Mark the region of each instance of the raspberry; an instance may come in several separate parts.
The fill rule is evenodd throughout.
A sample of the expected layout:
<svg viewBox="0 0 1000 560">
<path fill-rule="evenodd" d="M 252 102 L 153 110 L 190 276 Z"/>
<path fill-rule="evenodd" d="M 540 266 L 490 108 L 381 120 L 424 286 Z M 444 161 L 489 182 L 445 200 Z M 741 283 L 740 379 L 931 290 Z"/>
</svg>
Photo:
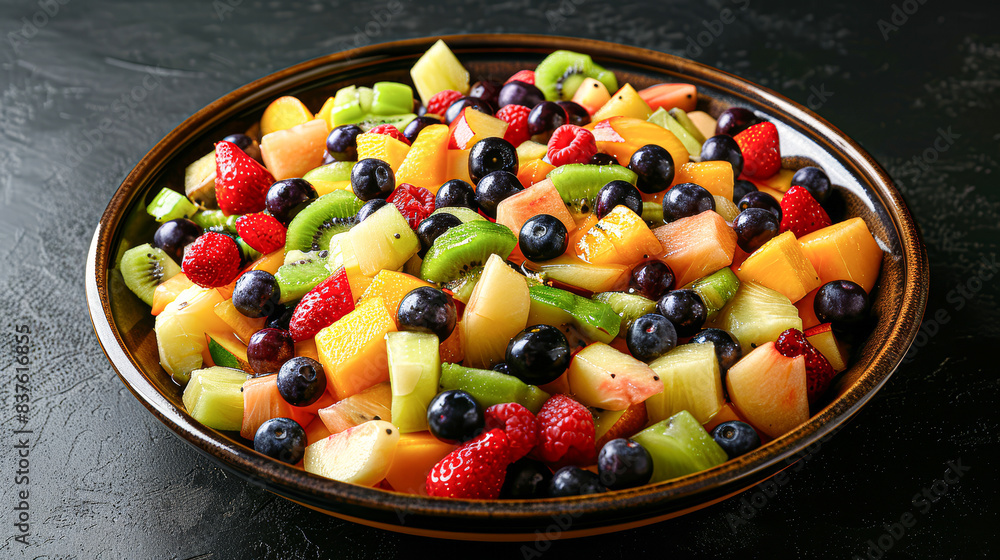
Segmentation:
<svg viewBox="0 0 1000 560">
<path fill-rule="evenodd" d="M 538 422 L 534 414 L 520 403 L 505 403 L 491 406 L 485 411 L 486 430 L 502 429 L 507 436 L 510 443 L 512 461 L 516 461 L 531 451 L 538 441 Z"/>
<path fill-rule="evenodd" d="M 282 249 L 285 244 L 286 229 L 278 220 L 269 214 L 255 213 L 239 217 L 235 223 L 238 235 L 252 248 L 259 252 L 266 254 Z"/>
<path fill-rule="evenodd" d="M 531 70 L 521 70 L 516 73 L 509 78 L 505 83 L 505 84 L 509 83 L 513 81 L 519 81 L 533 85 L 535 84 L 535 72 Z"/>
<path fill-rule="evenodd" d="M 544 462 L 561 466 L 570 465 L 590 465 L 596 460 L 595 437 L 595 428 L 592 414 L 586 407 L 566 395 L 556 394 L 546 401 L 537 415 L 539 426 L 539 440 L 532 453 Z"/>
<path fill-rule="evenodd" d="M 557 128 L 549 140 L 547 150 L 547 157 L 550 164 L 557 167 L 573 163 L 588 163 L 597 152 L 596 140 L 591 132 L 579 126 L 566 124 Z"/>
<path fill-rule="evenodd" d="M 444 90 L 437 93 L 429 99 L 426 108 L 426 113 L 437 115 L 443 117 L 449 106 L 463 96 L 460 92 L 453 90 Z"/>
<path fill-rule="evenodd" d="M 185 250 L 182 265 L 182 270 L 193 283 L 205 288 L 225 286 L 234 280 L 239 273 L 241 261 L 239 247 L 233 238 L 224 234 L 213 232 L 207 232 L 200 236 Z"/>
<path fill-rule="evenodd" d="M 504 135 L 504 139 L 512 145 L 516 147 L 531 138 L 527 125 L 528 116 L 531 110 L 527 107 L 515 104 L 510 104 L 502 108 L 496 113 L 496 117 L 508 123 L 508 127 Z"/>
<path fill-rule="evenodd" d="M 788 329 L 781 333 L 775 343 L 775 347 L 779 353 L 786 357 L 804 356 L 807 376 L 807 391 L 809 404 L 813 404 L 827 389 L 835 373 L 830 363 L 806 338 L 802 332 L 796 329 Z"/>
<path fill-rule="evenodd" d="M 404 183 L 396 188 L 387 199 L 387 202 L 392 203 L 400 212 L 413 230 L 417 229 L 421 221 L 429 216 L 435 209 L 435 196 L 429 190 Z"/>
<path fill-rule="evenodd" d="M 383 124 L 374 127 L 368 131 L 370 133 L 387 135 L 408 145 L 411 143 L 393 124 Z"/>
<path fill-rule="evenodd" d="M 510 442 L 502 430 L 494 429 L 460 446 L 436 464 L 429 472 L 425 484 L 428 495 L 433 496 L 472 499 L 495 499 L 499 497 L 507 466 L 511 463 Z"/>
</svg>

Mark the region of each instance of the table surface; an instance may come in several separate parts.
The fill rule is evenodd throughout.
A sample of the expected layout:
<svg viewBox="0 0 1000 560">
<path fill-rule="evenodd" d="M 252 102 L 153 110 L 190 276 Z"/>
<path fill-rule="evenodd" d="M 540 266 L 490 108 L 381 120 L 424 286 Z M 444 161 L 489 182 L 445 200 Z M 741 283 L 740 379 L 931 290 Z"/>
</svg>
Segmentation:
<svg viewBox="0 0 1000 560">
<path fill-rule="evenodd" d="M 791 7 L 767 7 L 748 0 L 718 0 L 686 6 L 580 0 L 421 3 L 411 0 L 352 3 L 260 0 L 136 1 L 6 0 L 0 6 L 0 256 L 0 309 L 4 327 L 0 412 L 7 428 L 16 426 L 15 335 L 19 326 L 31 328 L 30 484 L 14 485 L 19 438 L 7 430 L 3 442 L 0 556 L 11 558 L 375 558 L 467 554 L 485 557 L 532 557 L 542 547 L 546 555 L 618 558 L 657 553 L 665 557 L 784 557 L 879 557 L 873 542 L 889 549 L 885 557 L 974 557 L 996 552 L 998 511 L 997 446 L 999 384 L 993 359 L 1000 338 L 997 281 L 1000 157 L 1000 38 L 997 7 L 918 0 L 853 3 L 838 1 L 790 3 Z M 686 56 L 764 85 L 814 109 L 866 148 L 895 178 L 922 228 L 931 263 L 931 293 L 920 348 L 855 419 L 780 486 L 756 489 L 679 519 L 603 537 L 555 541 L 537 549 L 515 544 L 469 544 L 399 535 L 344 522 L 302 508 L 230 476 L 175 437 L 137 402 L 117 378 L 96 341 L 82 291 L 84 256 L 101 213 L 120 181 L 151 146 L 187 116 L 236 87 L 295 63 L 357 44 L 465 32 L 536 33 L 598 38 Z M 29 489 L 29 546 L 16 541 L 17 494 Z M 940 483 L 951 464 L 961 465 L 963 476 Z"/>
</svg>

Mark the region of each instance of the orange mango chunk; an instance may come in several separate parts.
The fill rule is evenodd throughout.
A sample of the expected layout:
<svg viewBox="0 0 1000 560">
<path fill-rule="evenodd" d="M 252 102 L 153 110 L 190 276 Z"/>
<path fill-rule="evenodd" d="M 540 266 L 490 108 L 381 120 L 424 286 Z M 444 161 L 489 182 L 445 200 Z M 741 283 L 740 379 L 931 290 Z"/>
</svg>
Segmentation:
<svg viewBox="0 0 1000 560">
<path fill-rule="evenodd" d="M 546 179 L 548 173 L 555 169 L 553 165 L 540 159 L 534 159 L 527 162 L 521 162 L 517 174 L 518 179 L 525 188 L 536 184 Z"/>
<path fill-rule="evenodd" d="M 290 128 L 276 131 L 265 135 L 261 140 L 261 156 L 266 168 L 278 180 L 302 176 L 310 170 L 321 165 L 326 151 L 326 139 L 328 132 L 326 123 L 321 120 L 311 120 Z"/>
<path fill-rule="evenodd" d="M 442 442 L 427 431 L 419 432 L 401 434 L 396 449 L 392 464 L 385 475 L 385 479 L 395 491 L 413 494 L 419 494 L 426 495 L 425 484 L 428 473 L 433 466 L 458 446 Z"/>
<path fill-rule="evenodd" d="M 693 162 L 681 164 L 677 169 L 673 184 L 693 183 L 703 187 L 712 194 L 731 200 L 733 195 L 734 179 L 732 165 L 724 161 L 706 161 L 697 163 Z"/>
<path fill-rule="evenodd" d="M 642 146 L 649 144 L 656 144 L 667 150 L 672 157 L 675 168 L 689 161 L 689 154 L 681 141 L 674 135 L 663 127 L 643 119 L 621 116 L 615 116 L 602 120 L 598 120 L 595 115 L 595 120 L 584 127 L 593 132 L 599 151 L 615 156 L 620 163 L 627 165 L 633 153 Z"/>
<path fill-rule="evenodd" d="M 449 138 L 449 130 L 447 125 L 440 124 L 429 126 L 420 131 L 399 167 L 396 173 L 396 184 L 407 183 L 430 190 L 436 194 L 437 189 L 448 179 L 448 154 L 447 149 Z"/>
<path fill-rule="evenodd" d="M 468 183 L 472 184 L 472 180 L 469 172 L 468 165 L 469 154 L 471 150 L 463 150 L 449 149 L 447 152 L 448 159 L 447 180 L 456 179 L 460 179 Z"/>
<path fill-rule="evenodd" d="M 835 280 L 849 280 L 855 282 L 870 293 L 878 276 L 883 256 L 882 251 L 863 220 L 859 216 L 821 229 L 804 236 L 799 241 L 803 253 L 813 266 L 818 274 L 822 284 Z"/>
<path fill-rule="evenodd" d="M 175 300 L 180 293 L 195 285 L 183 272 L 181 272 L 162 283 L 157 286 L 154 291 L 152 310 L 152 315 L 159 315 L 168 304 Z"/>
<path fill-rule="evenodd" d="M 346 398 L 376 384 L 389 380 L 385 335 L 398 329 L 382 298 L 374 297 L 356 306 L 354 310 L 318 333 L 315 338 L 318 353 L 329 381 L 333 384 L 336 396 Z"/>
<path fill-rule="evenodd" d="M 675 275 L 675 286 L 682 286 L 686 284 L 731 264 L 736 250 L 736 234 L 721 215 L 712 211 L 706 211 L 694 216 L 683 218 L 656 228 L 653 232 L 663 248 L 658 257 L 668 264 Z"/>
<path fill-rule="evenodd" d="M 276 131 L 285 130 L 312 120 L 314 116 L 300 100 L 292 96 L 284 96 L 276 99 L 266 108 L 261 118 L 260 127 L 262 136 Z"/>
<path fill-rule="evenodd" d="M 387 162 L 394 173 L 398 171 L 410 148 L 407 144 L 387 135 L 368 132 L 357 136 L 358 161 L 369 158 L 379 159 Z"/>
<path fill-rule="evenodd" d="M 737 277 L 743 282 L 755 282 L 785 295 L 794 304 L 807 294 L 821 285 L 820 277 L 810 262 L 805 256 L 793 232 L 786 232 L 771 239 L 747 258 L 736 271 Z"/>
<path fill-rule="evenodd" d="M 214 313 L 233 330 L 233 332 L 244 344 L 248 344 L 251 336 L 259 330 L 263 329 L 266 321 L 266 317 L 256 318 L 250 318 L 244 315 L 236 309 L 231 299 L 220 301 L 214 308 Z"/>
<path fill-rule="evenodd" d="M 576 254 L 585 261 L 594 264 L 612 264 L 631 265 L 646 257 L 655 255 L 661 251 L 661 244 L 639 215 L 624 206 L 618 206 L 601 219 L 582 236 L 575 246 Z"/>
<path fill-rule="evenodd" d="M 419 287 L 433 285 L 425 281 L 405 273 L 389 270 L 382 270 L 376 274 L 361 296 L 359 304 L 375 298 L 381 298 L 391 315 L 394 322 L 397 321 L 397 309 L 402 298 L 411 291 Z"/>
</svg>

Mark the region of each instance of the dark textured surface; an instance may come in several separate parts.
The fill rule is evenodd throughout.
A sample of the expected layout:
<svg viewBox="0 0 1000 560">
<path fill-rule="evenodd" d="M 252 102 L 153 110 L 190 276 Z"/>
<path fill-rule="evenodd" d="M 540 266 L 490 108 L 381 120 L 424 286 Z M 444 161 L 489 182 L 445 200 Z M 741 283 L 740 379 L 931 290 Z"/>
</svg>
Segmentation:
<svg viewBox="0 0 1000 560">
<path fill-rule="evenodd" d="M 892 547 L 886 557 L 975 557 L 996 551 L 998 520 L 996 366 L 1000 197 L 995 186 L 1000 166 L 1000 39 L 997 7 L 915 0 L 894 3 L 800 3 L 780 8 L 740 0 L 655 9 L 635 3 L 576 1 L 423 4 L 400 0 L 402 11 L 386 18 L 385 2 L 344 5 L 322 2 L 225 0 L 170 2 L 5 1 L 0 8 L 0 243 L 4 350 L 0 370 L 0 418 L 4 418 L 0 558 L 378 558 L 466 554 L 503 557 L 566 556 L 625 558 L 641 554 L 663 556 L 819 557 L 864 555 L 870 538 Z M 460 32 L 533 32 L 600 38 L 684 55 L 750 79 L 808 105 L 863 145 L 896 178 L 924 233 L 931 262 L 931 296 L 920 346 L 858 417 L 778 486 L 757 489 L 683 518 L 611 536 L 528 544 L 475 545 L 404 536 L 342 522 L 310 511 L 232 478 L 174 437 L 126 391 L 103 356 L 90 325 L 82 291 L 84 256 L 99 215 L 119 182 L 151 145 L 189 114 L 237 86 L 285 66 L 352 45 L 363 30 L 361 43 Z M 14 326 L 31 327 L 30 486 L 14 485 L 17 458 Z M 943 476 L 950 460 L 971 468 L 935 503 L 910 500 Z M 30 547 L 15 541 L 16 492 L 30 490 Z M 909 512 L 916 523 L 891 537 L 887 527 Z M 899 26 L 884 38 L 879 19 Z"/>
</svg>

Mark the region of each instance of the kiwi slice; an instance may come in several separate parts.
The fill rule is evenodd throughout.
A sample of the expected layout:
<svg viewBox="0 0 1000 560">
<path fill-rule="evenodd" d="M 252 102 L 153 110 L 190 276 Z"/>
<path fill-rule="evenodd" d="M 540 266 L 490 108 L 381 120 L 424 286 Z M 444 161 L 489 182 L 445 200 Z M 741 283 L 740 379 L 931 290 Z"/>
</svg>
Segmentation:
<svg viewBox="0 0 1000 560">
<path fill-rule="evenodd" d="M 206 231 L 225 232 L 235 234 L 236 232 L 235 222 L 241 216 L 237 215 L 226 215 L 220 210 L 203 210 L 193 215 L 192 220 Z"/>
<path fill-rule="evenodd" d="M 123 254 L 120 266 L 125 285 L 146 304 L 152 306 L 155 287 L 181 272 L 180 267 L 162 250 L 147 243 L 130 249 Z"/>
<path fill-rule="evenodd" d="M 675 119 L 698 143 L 702 144 L 707 140 L 701 132 L 683 109 L 675 106 L 668 111 L 669 115 Z"/>
<path fill-rule="evenodd" d="M 303 252 L 294 249 L 286 255 L 285 263 L 277 271 L 275 275 L 280 291 L 279 303 L 286 303 L 300 299 L 317 285 L 330 276 L 331 272 L 326 265 L 329 259 L 329 251 Z"/>
<path fill-rule="evenodd" d="M 492 405 L 516 401 L 536 414 L 550 395 L 536 386 L 527 384 L 516 377 L 496 371 L 476 369 L 450 363 L 442 363 L 438 389 L 443 390 L 460 389 L 470 393 L 481 406 L 486 408 Z"/>
<path fill-rule="evenodd" d="M 587 339 L 606 343 L 610 343 L 619 333 L 621 321 L 613 308 L 608 304 L 583 297 L 561 289 L 543 285 L 529 287 L 530 304 L 528 324 L 547 324 L 558 328 L 564 324 L 570 324 L 577 328 Z"/>
<path fill-rule="evenodd" d="M 156 221 L 161 223 L 180 218 L 189 218 L 198 212 L 198 207 L 193 203 L 184 195 L 165 187 L 160 190 L 147 207 L 147 211 Z"/>
<path fill-rule="evenodd" d="M 467 304 L 472 294 L 474 288 L 481 276 L 483 268 L 480 265 L 467 271 L 462 271 L 457 278 L 446 283 L 444 287 L 453 293 L 453 298 Z"/>
<path fill-rule="evenodd" d="M 591 212 L 594 206 L 594 201 L 601 188 L 613 180 L 622 180 L 635 185 L 637 176 L 633 171 L 620 165 L 567 164 L 559 167 L 550 172 L 547 176 L 552 182 L 562 199 L 568 206 L 571 212 L 578 214 L 585 214 Z"/>
<path fill-rule="evenodd" d="M 594 78 L 603 83 L 610 93 L 618 90 L 618 83 L 613 72 L 607 70 L 594 62 L 589 55 L 563 50 L 557 50 L 548 55 L 537 67 L 535 71 L 535 84 L 544 94 L 546 99 L 551 101 L 570 100 L 585 78 Z"/>
<path fill-rule="evenodd" d="M 698 141 L 669 113 L 663 107 L 659 107 L 647 120 L 650 122 L 658 125 L 666 129 L 676 136 L 681 142 L 689 153 L 689 157 L 694 161 L 700 161 L 700 156 L 702 143 Z"/>
<path fill-rule="evenodd" d="M 329 250 L 330 240 L 335 234 L 347 231 L 356 223 L 356 214 L 364 203 L 351 192 L 344 190 L 336 190 L 315 200 L 295 216 L 289 224 L 286 235 L 285 251 L 297 250 L 304 251 L 312 251 Z"/>
<path fill-rule="evenodd" d="M 593 295 L 592 299 L 596 301 L 608 304 L 621 318 L 621 322 L 619 334 L 623 337 L 634 320 L 646 314 L 655 312 L 656 308 L 656 302 L 637 294 L 631 294 L 623 292 L 603 292 Z"/>
<path fill-rule="evenodd" d="M 435 240 L 425 255 L 421 266 L 420 277 L 427 281 L 445 284 L 478 267 L 482 267 L 490 255 L 496 253 L 506 260 L 517 243 L 517 237 L 505 226 L 484 220 L 473 220 L 451 228 Z"/>
<path fill-rule="evenodd" d="M 412 113 L 406 113 L 397 115 L 382 115 L 370 114 L 365 117 L 363 121 L 357 123 L 360 128 L 366 132 L 377 126 L 385 124 L 391 124 L 401 131 L 417 116 Z"/>
<path fill-rule="evenodd" d="M 686 289 L 694 289 L 702 299 L 707 308 L 709 318 L 713 318 L 736 294 L 740 285 L 740 281 L 729 267 L 725 267 L 714 273 L 694 281 L 685 286 Z"/>
<path fill-rule="evenodd" d="M 480 220 L 485 221 L 487 220 L 477 212 L 469 208 L 463 207 L 442 207 L 433 211 L 431 215 L 442 213 L 446 213 L 451 214 L 459 218 L 463 222 L 476 221 Z"/>
</svg>

